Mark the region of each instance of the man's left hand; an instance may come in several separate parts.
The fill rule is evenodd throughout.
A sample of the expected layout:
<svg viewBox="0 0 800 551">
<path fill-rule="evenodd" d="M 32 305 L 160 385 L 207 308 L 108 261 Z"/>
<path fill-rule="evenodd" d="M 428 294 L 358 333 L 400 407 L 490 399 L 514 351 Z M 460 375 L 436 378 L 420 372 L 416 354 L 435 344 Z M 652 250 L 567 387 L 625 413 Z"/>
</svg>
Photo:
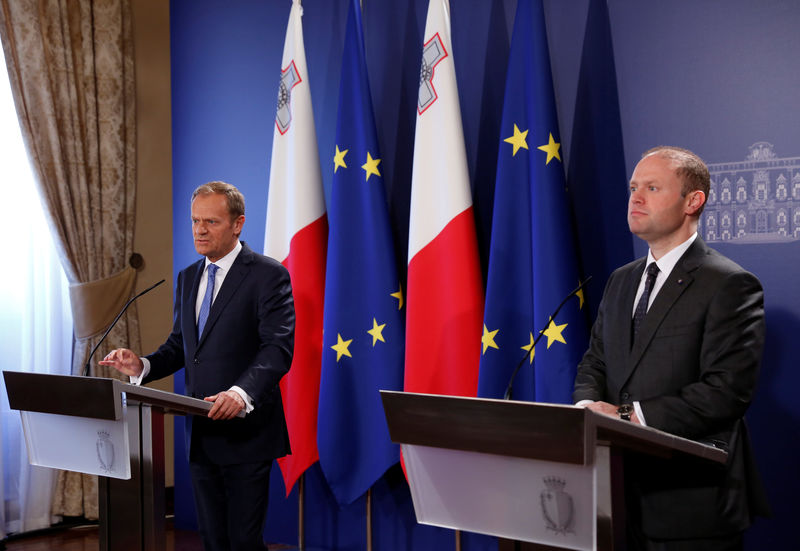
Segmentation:
<svg viewBox="0 0 800 551">
<path fill-rule="evenodd" d="M 228 390 L 211 396 L 206 397 L 204 401 L 213 402 L 213 406 L 209 411 L 207 417 L 213 420 L 226 420 L 234 418 L 245 408 L 244 400 L 234 391 Z"/>
<path fill-rule="evenodd" d="M 618 406 L 602 401 L 597 401 L 586 405 L 585 407 L 593 411 L 619 419 L 619 415 L 617 412 Z M 633 423 L 641 424 L 638 417 L 634 409 L 630 421 Z"/>
</svg>

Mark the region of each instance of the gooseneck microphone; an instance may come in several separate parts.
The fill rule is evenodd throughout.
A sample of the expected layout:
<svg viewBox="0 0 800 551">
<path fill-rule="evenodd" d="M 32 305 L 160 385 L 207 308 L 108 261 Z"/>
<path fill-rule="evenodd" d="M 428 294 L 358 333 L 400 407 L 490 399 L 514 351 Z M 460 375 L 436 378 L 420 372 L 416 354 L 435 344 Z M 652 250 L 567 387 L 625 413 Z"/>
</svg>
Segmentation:
<svg viewBox="0 0 800 551">
<path fill-rule="evenodd" d="M 537 335 L 530 348 L 523 357 L 511 375 L 503 400 L 509 400 L 511 397 L 514 379 L 528 357 L 534 354 L 535 346 L 542 336 L 544 331 L 552 320 L 554 320 L 560 310 L 569 299 L 574 296 L 591 280 L 592 276 L 589 276 L 566 296 L 546 322 L 547 325 Z"/>
<path fill-rule="evenodd" d="M 92 350 L 86 362 L 83 372 L 83 376 L 88 376 L 91 359 L 96 351 L 127 309 L 135 300 L 154 289 L 156 287 L 165 282 L 164 278 L 150 287 L 139 293 L 129 300 L 112 322 L 101 338 Z"/>
</svg>

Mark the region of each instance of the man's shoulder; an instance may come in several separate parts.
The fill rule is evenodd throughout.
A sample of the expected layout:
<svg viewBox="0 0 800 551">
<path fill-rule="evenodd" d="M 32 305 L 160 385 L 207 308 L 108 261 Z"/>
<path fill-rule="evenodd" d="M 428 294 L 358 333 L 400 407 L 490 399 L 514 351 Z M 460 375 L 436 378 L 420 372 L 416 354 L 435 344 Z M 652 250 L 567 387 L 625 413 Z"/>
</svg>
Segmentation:
<svg viewBox="0 0 800 551">
<path fill-rule="evenodd" d="M 753 277 L 757 277 L 732 259 L 701 241 L 701 253 L 697 258 L 703 272 L 715 274 L 721 276 L 725 276 L 736 273 L 747 274 Z"/>
<path fill-rule="evenodd" d="M 245 263 L 253 263 L 267 265 L 275 267 L 282 267 L 282 264 L 277 260 L 272 257 L 259 253 L 250 248 L 244 241 L 242 244 L 242 249 L 237 260 L 241 260 Z"/>
<path fill-rule="evenodd" d="M 257 270 L 262 270 L 288 275 L 288 270 L 277 260 L 273 258 L 256 252 L 243 243 L 243 247 L 237 260 L 243 264 Z"/>
<path fill-rule="evenodd" d="M 629 274 L 629 273 L 637 271 L 643 271 L 644 267 L 647 257 L 641 257 L 631 261 L 626 264 L 615 269 L 610 275 L 610 279 Z"/>
<path fill-rule="evenodd" d="M 195 276 L 199 270 L 200 272 L 204 267 L 205 261 L 205 257 L 198 260 L 182 269 L 179 273 L 179 277 L 183 277 L 183 278 Z"/>
</svg>

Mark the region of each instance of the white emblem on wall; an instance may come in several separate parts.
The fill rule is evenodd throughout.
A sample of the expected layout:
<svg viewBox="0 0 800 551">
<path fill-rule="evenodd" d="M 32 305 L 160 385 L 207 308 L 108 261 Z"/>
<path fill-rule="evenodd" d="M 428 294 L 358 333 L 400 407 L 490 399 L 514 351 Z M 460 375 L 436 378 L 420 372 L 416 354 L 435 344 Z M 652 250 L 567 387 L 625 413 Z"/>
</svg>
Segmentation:
<svg viewBox="0 0 800 551">
<path fill-rule="evenodd" d="M 773 145 L 767 142 L 757 142 L 751 146 L 745 161 L 708 164 L 711 177 L 711 188 L 698 230 L 706 242 L 728 242 L 736 244 L 771 243 L 791 242 L 800 239 L 800 157 L 790 157 L 780 158 L 775 154 Z"/>
</svg>

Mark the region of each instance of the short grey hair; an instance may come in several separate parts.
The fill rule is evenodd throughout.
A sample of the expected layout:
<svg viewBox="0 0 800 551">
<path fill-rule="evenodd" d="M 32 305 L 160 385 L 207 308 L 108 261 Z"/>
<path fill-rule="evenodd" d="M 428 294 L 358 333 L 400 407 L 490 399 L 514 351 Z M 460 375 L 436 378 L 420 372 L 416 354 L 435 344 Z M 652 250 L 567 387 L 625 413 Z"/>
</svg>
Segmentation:
<svg viewBox="0 0 800 551">
<path fill-rule="evenodd" d="M 225 196 L 228 210 L 232 218 L 234 219 L 245 214 L 245 200 L 243 194 L 234 186 L 225 182 L 219 181 L 212 181 L 196 188 L 192 194 L 191 199 L 192 203 L 198 195 L 220 194 Z"/>
</svg>

